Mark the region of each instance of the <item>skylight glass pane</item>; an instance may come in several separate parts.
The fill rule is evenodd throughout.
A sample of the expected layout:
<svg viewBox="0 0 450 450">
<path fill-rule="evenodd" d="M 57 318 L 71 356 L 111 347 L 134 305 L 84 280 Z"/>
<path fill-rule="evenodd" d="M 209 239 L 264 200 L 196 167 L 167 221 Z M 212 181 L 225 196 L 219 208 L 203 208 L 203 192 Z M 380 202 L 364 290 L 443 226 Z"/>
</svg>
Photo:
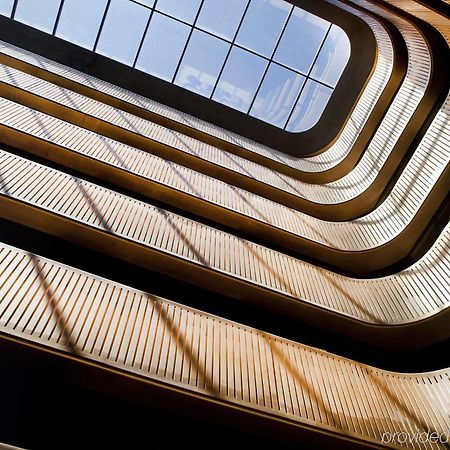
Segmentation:
<svg viewBox="0 0 450 450">
<path fill-rule="evenodd" d="M 15 19 L 26 24 L 46 32 L 52 33 L 59 8 L 61 0 L 19 0 L 16 10 Z"/>
<path fill-rule="evenodd" d="M 274 56 L 274 60 L 305 74 L 309 72 L 315 57 L 320 47 L 322 41 L 330 24 L 326 21 L 316 16 L 298 8 L 295 8 L 293 13 L 290 18 Z"/>
<path fill-rule="evenodd" d="M 155 2 L 155 0 L 133 0 L 136 1 L 136 2 L 149 7 L 153 7 Z"/>
<path fill-rule="evenodd" d="M 205 0 L 202 7 L 197 23 L 198 27 L 231 41 L 236 33 L 238 26 L 246 7 L 248 0 Z"/>
<path fill-rule="evenodd" d="M 265 69 L 267 65 L 267 61 L 262 58 L 248 52 L 235 47 L 231 52 L 217 86 L 213 99 L 240 111 L 247 112 L 253 99 Z"/>
<path fill-rule="evenodd" d="M 97 48 L 97 52 L 120 62 L 131 65 L 134 61 L 142 36 L 145 27 L 149 17 L 150 11 L 148 8 L 138 5 L 128 0 L 112 0 L 107 15 Z"/>
<path fill-rule="evenodd" d="M 9 17 L 11 16 L 14 0 L 0 0 L 0 14 Z"/>
<path fill-rule="evenodd" d="M 201 0 L 158 0 L 156 7 L 158 10 L 172 16 L 192 24 L 193 23 L 198 12 L 200 6 Z"/>
<path fill-rule="evenodd" d="M 93 48 L 100 24 L 107 4 L 107 0 L 97 0 L 93 2 L 90 0 L 65 0 L 56 32 L 56 36 L 67 40 L 73 43 L 89 49 Z"/>
<path fill-rule="evenodd" d="M 278 65 L 272 63 L 269 67 L 251 110 L 250 115 L 276 126 L 283 128 L 292 110 L 305 79 L 306 78 Z"/>
<path fill-rule="evenodd" d="M 56 36 L 130 66 L 147 73 L 291 132 L 306 131 L 318 121 L 350 57 L 350 42 L 344 31 L 339 27 L 284 0 L 17 0 L 16 19 L 50 33 L 60 10 Z M 0 0 L 0 14 L 10 15 L 15 0 Z"/>
<path fill-rule="evenodd" d="M 207 97 L 211 95 L 218 76 L 222 67 L 230 45 L 222 40 L 211 36 L 203 32 L 195 30 L 192 35 L 175 80 L 175 84 Z"/>
<path fill-rule="evenodd" d="M 328 35 L 317 59 L 311 74 L 311 77 L 331 86 L 335 86 L 339 79 L 349 59 L 351 50 L 350 42 L 345 32 L 340 28 L 334 25 L 333 25 Z"/>
<path fill-rule="evenodd" d="M 236 40 L 237 43 L 264 56 L 270 57 L 275 47 L 292 5 L 282 0 L 252 0 L 246 14 Z"/>
<path fill-rule="evenodd" d="M 137 68 L 167 81 L 172 81 L 174 75 L 191 29 L 189 26 L 155 12 L 151 20 L 150 25 L 141 50 L 136 66 Z M 164 45 L 160 45 L 163 41 Z"/>
<path fill-rule="evenodd" d="M 300 132 L 305 131 L 313 127 L 320 118 L 325 108 L 332 93 L 332 89 L 322 85 L 312 80 L 308 80 L 296 105 L 293 113 L 286 128 L 287 131 L 294 132 Z"/>
</svg>

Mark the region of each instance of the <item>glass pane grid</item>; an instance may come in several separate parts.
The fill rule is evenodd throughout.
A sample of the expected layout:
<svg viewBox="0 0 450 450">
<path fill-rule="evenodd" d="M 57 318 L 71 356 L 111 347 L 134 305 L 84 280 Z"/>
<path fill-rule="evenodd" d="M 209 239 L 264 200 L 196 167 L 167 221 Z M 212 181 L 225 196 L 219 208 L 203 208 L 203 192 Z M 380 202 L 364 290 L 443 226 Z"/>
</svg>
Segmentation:
<svg viewBox="0 0 450 450">
<path fill-rule="evenodd" d="M 345 32 L 335 25 L 283 0 L 163 0 L 44 0 L 49 8 L 42 8 L 42 3 L 31 0 L 15 0 L 14 5 L 0 12 L 30 25 L 204 96 L 290 132 L 300 132 L 312 127 L 319 119 L 350 57 L 350 43 Z"/>
</svg>

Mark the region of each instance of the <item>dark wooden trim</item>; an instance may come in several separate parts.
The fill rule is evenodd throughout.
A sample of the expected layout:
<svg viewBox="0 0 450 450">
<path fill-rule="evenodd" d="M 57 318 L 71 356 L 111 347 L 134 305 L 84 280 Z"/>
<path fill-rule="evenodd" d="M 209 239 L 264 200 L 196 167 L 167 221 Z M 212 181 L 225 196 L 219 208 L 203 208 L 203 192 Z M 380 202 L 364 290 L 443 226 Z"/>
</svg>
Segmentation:
<svg viewBox="0 0 450 450">
<path fill-rule="evenodd" d="M 442 0 L 416 0 L 417 3 L 421 3 L 422 4 L 428 8 L 432 9 L 440 14 L 441 14 L 450 18 L 450 4 L 449 4 Z"/>
<path fill-rule="evenodd" d="M 146 408 L 151 419 L 151 413 L 177 415 L 181 421 L 184 417 L 203 423 L 205 427 L 219 425 L 224 431 L 237 434 L 236 448 L 241 448 L 237 435 L 251 433 L 257 436 L 256 441 L 266 439 L 270 442 L 276 441 L 280 449 L 287 446 L 325 450 L 332 448 L 338 450 L 352 450 L 372 448 L 384 448 L 358 437 L 337 431 L 292 420 L 288 417 L 277 416 L 270 413 L 196 392 L 156 380 L 137 375 L 122 369 L 106 365 L 62 351 L 57 350 L 4 334 L 0 334 L 0 357 L 6 364 L 13 376 L 17 376 L 17 383 L 21 389 L 30 378 L 43 377 L 46 387 L 53 384 L 78 387 L 93 394 L 97 393 Z M 176 433 L 179 428 L 175 422 L 167 425 L 166 435 L 169 430 Z M 52 422 L 49 417 L 49 426 L 48 439 L 54 449 L 51 432 Z M 71 405 L 65 404 L 64 395 L 58 408 L 62 411 Z M 192 437 L 186 436 L 186 448 L 191 448 Z M 28 398 L 16 398 L 16 402 L 28 403 Z M 201 445 L 202 439 L 194 445 L 201 450 L 207 447 Z M 218 443 L 210 442 L 209 448 L 214 448 Z M 170 439 L 167 443 L 167 448 L 172 448 Z M 76 431 L 87 434 L 87 429 Z M 6 408 L 12 403 L 6 400 Z M 118 410 L 119 416 L 126 412 Z M 33 405 L 38 410 L 40 405 Z"/>
</svg>

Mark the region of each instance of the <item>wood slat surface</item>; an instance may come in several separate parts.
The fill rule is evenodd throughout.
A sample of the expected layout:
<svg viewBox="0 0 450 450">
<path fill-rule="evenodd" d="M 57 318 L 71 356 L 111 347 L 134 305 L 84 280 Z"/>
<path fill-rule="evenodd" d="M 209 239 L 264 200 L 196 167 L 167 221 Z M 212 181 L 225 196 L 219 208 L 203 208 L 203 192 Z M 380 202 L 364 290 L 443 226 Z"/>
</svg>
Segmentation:
<svg viewBox="0 0 450 450">
<path fill-rule="evenodd" d="M 230 286 L 229 295 L 249 301 L 269 303 L 281 312 L 286 307 L 300 319 L 321 320 L 320 312 L 327 319 L 330 312 L 335 320 L 327 322 L 327 326 L 341 328 L 342 333 L 359 334 L 364 332 L 364 324 L 380 326 L 379 336 L 369 329 L 363 339 L 382 339 L 387 325 L 426 323 L 425 319 L 437 317 L 448 308 L 450 279 L 442 274 L 448 272 L 450 257 L 448 250 L 450 230 L 446 230 L 424 257 L 411 267 L 397 274 L 379 279 L 355 279 L 342 276 L 191 220 L 12 154 L 1 150 L 0 155 L 1 196 L 2 204 L 0 211 L 2 216 L 97 249 L 106 238 L 115 240 L 116 244 L 109 243 L 100 249 L 125 259 L 129 254 L 134 262 L 213 289 L 223 290 L 225 285 L 215 281 L 221 279 Z M 430 326 L 430 332 L 441 336 L 449 333 L 448 327 Z M 345 318 L 357 321 L 353 327 L 341 327 L 339 320 Z M 305 310 L 312 306 L 320 310 L 309 316 Z M 418 342 L 426 341 L 430 337 L 423 333 Z M 138 252 L 144 252 L 143 259 L 139 260 Z"/>
<path fill-rule="evenodd" d="M 410 0 L 386 0 L 386 2 L 391 4 L 396 7 L 402 9 L 406 12 L 415 16 L 429 23 L 441 33 L 450 45 L 450 22 L 449 18 L 426 6 L 426 5 Z"/>
<path fill-rule="evenodd" d="M 306 426 L 317 432 L 325 432 L 372 445 L 386 443 L 386 433 L 436 433 L 445 441 L 450 425 L 450 373 L 446 370 L 420 374 L 405 374 L 385 371 L 306 346 L 121 285 L 0 243 L 0 333 L 56 350 L 76 358 L 119 369 L 183 392 L 203 395 L 204 399 L 249 409 L 254 412 L 284 419 L 297 426 Z M 403 447 L 418 449 L 448 448 L 443 443 L 425 443 L 413 439 Z"/>
<path fill-rule="evenodd" d="M 230 218 L 220 217 L 227 224 L 257 235 L 261 234 L 261 223 L 270 229 L 264 235 L 268 241 L 301 252 L 309 251 L 309 255 L 326 262 L 330 260 L 330 255 L 323 247 L 352 252 L 359 252 L 380 247 L 395 240 L 408 226 L 425 202 L 438 181 L 445 185 L 447 181 L 440 178 L 448 166 L 450 142 L 449 99 L 447 98 L 387 199 L 371 213 L 350 222 L 332 222 L 318 219 L 180 165 L 134 148 L 5 99 L 0 99 L 0 125 L 6 126 L 5 139 L 12 129 L 24 134 L 28 137 L 18 137 L 13 144 L 22 140 L 22 149 L 38 153 L 41 140 L 71 151 L 65 162 L 73 165 L 76 156 L 112 166 L 130 174 L 138 176 L 141 183 L 155 183 L 172 191 L 171 203 L 208 218 L 218 217 L 214 206 L 226 210 Z M 101 103 L 66 90 L 35 77 L 4 65 L 0 65 L 0 83 L 16 86 L 45 98 L 51 98 L 69 105 L 89 105 L 88 112 L 112 108 Z M 349 270 L 362 269 L 359 261 L 335 257 L 334 265 Z M 197 203 L 188 203 L 184 197 L 175 198 L 178 191 L 205 202 L 204 208 L 199 208 Z M 152 190 L 148 187 L 146 191 L 158 199 L 158 186 Z M 399 259 L 406 255 L 391 251 L 390 257 Z M 414 242 L 423 230 L 419 228 L 415 238 L 408 236 L 409 242 Z M 50 152 L 44 146 L 40 153 L 50 158 Z M 65 163 L 63 158 L 57 150 L 54 158 Z M 117 182 L 114 175 L 106 176 L 109 182 Z M 388 258 L 383 263 L 386 267 L 393 262 Z M 37 143 L 29 140 L 29 136 L 40 139 Z M 313 244 L 321 244 L 320 248 L 312 249 Z M 250 219 L 251 223 L 244 223 L 243 218 Z M 97 169 L 91 169 L 95 175 L 99 173 Z"/>
</svg>

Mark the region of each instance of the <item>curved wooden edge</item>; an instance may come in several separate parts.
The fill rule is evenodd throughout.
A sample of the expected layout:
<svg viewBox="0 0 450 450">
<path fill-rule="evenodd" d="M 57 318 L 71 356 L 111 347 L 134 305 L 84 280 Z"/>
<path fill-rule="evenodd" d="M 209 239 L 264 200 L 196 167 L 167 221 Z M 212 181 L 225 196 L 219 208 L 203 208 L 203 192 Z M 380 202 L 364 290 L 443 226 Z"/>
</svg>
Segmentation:
<svg viewBox="0 0 450 450">
<path fill-rule="evenodd" d="M 382 198 L 399 178 L 402 172 L 398 170 L 400 160 L 405 164 L 414 154 L 415 149 L 420 142 L 420 139 L 426 131 L 429 123 L 445 100 L 450 87 L 450 81 L 447 74 L 447 68 L 449 60 L 449 52 L 447 43 L 440 33 L 431 26 L 414 18 L 408 18 L 411 22 L 415 23 L 426 38 L 431 52 L 433 68 L 428 86 L 424 97 L 420 103 L 382 168 L 380 169 L 374 182 L 359 195 L 343 203 L 331 204 L 319 204 L 290 195 L 290 201 L 286 201 L 288 195 L 277 196 L 277 201 L 320 219 L 336 221 L 349 221 L 365 215 L 374 210 Z"/>
<path fill-rule="evenodd" d="M 167 158 L 192 169 L 223 180 L 228 183 L 265 197 L 289 207 L 296 207 L 299 203 L 311 205 L 311 203 L 285 191 L 279 190 L 260 181 L 224 168 L 210 162 L 189 156 L 166 145 L 155 141 L 129 130 L 124 129 L 105 121 L 53 102 L 6 83 L 0 83 L 0 94 L 6 98 L 95 132 L 164 158 Z M 392 183 L 393 179 L 387 173 L 378 176 L 369 192 L 365 193 L 346 203 L 333 205 L 313 204 L 314 210 L 305 212 L 311 215 L 322 219 L 335 221 L 348 220 L 349 216 L 360 217 L 362 209 L 373 209 L 376 205 L 381 194 L 374 197 L 373 192 L 375 188 L 379 190 L 387 183 Z M 323 210 L 327 211 L 331 210 L 330 214 L 319 213 Z M 351 209 L 352 204 L 359 209 L 355 211 Z M 390 166 L 394 166 L 394 160 Z"/>
<path fill-rule="evenodd" d="M 270 168 L 303 181 L 323 183 L 328 176 L 330 180 L 339 177 L 340 173 L 344 173 L 355 162 L 351 162 L 364 148 L 381 120 L 386 106 L 390 104 L 406 72 L 406 55 L 405 46 L 400 34 L 386 19 L 376 17 L 388 30 L 393 39 L 395 50 L 394 69 L 389 81 L 378 101 L 379 105 L 374 109 L 357 142 L 353 156 L 349 160 L 349 167 L 345 164 L 334 173 L 334 168 L 326 172 L 320 173 L 320 178 L 316 178 L 314 173 L 302 172 L 286 165 L 248 150 L 240 146 L 226 141 L 171 119 L 131 104 L 109 95 L 70 80 L 61 75 L 54 74 L 31 64 L 16 60 L 4 54 L 0 54 L 0 62 L 74 91 L 123 110 L 130 113 L 172 129 L 194 138 Z M 324 151 L 328 146 L 319 150 Z"/>
<path fill-rule="evenodd" d="M 407 258 L 413 251 L 417 242 L 430 225 L 434 215 L 445 201 L 448 193 L 448 184 L 450 180 L 450 167 L 446 168 L 420 208 L 408 225 L 404 227 L 403 231 L 388 242 L 370 249 L 361 251 L 345 251 L 328 246 L 271 225 L 270 224 L 183 192 L 133 173 L 36 137 L 0 125 L 3 131 L 2 141 L 7 144 L 73 169 L 154 200 L 160 201 L 221 225 L 225 225 L 237 231 L 263 241 L 264 245 L 271 244 L 280 247 L 297 256 L 310 259 L 331 270 L 338 271 L 350 276 L 367 277 L 376 272 L 391 267 Z"/>
<path fill-rule="evenodd" d="M 450 3 L 447 2 L 449 1 L 443 0 L 416 0 L 416 1 L 424 6 L 433 10 L 449 18 L 450 18 Z"/>
<path fill-rule="evenodd" d="M 448 369 L 412 374 L 405 374 L 383 370 L 307 346 L 139 291 L 34 255 L 9 247 L 28 267 L 27 276 L 33 286 L 39 285 L 38 293 L 26 293 L 24 299 L 6 291 L 8 322 L 3 321 L 0 331 L 1 339 L 36 350 L 43 350 L 58 357 L 63 356 L 72 362 L 86 364 L 95 369 L 102 368 L 116 375 L 143 381 L 161 390 L 165 401 L 174 393 L 183 393 L 194 398 L 277 421 L 335 439 L 342 439 L 350 446 L 360 444 L 383 448 L 381 437 L 385 431 L 395 431 L 397 421 L 408 430 L 412 427 L 422 431 L 444 429 L 449 417 L 436 406 L 446 404 L 446 398 L 435 398 L 448 387 Z M 75 287 L 84 288 L 86 281 L 97 286 L 87 300 Z M 49 280 L 42 272 L 45 266 L 54 270 Z M 245 386 L 245 379 L 254 380 L 256 390 Z M 8 278 L 20 269 L 8 269 Z M 23 314 L 9 314 L 19 307 Z M 397 411 L 397 417 L 387 417 L 392 411 Z M 418 414 L 417 407 L 430 414 Z M 237 363 L 243 357 L 247 364 Z M 334 395 L 337 388 L 341 396 Z M 73 374 L 79 373 L 80 367 Z"/>
<path fill-rule="evenodd" d="M 26 360 L 45 371 L 50 380 L 60 376 L 74 384 L 122 399 L 129 400 L 141 405 L 147 405 L 165 412 L 185 414 L 211 424 L 220 423 L 230 428 L 231 431 L 246 431 L 250 429 L 262 436 L 278 439 L 281 446 L 285 443 L 307 445 L 316 450 L 327 450 L 331 448 L 339 450 L 386 449 L 386 445 L 378 445 L 374 442 L 370 443 L 355 437 L 326 430 L 315 429 L 309 424 L 299 425 L 297 422 L 255 410 L 215 400 L 210 397 L 187 391 L 179 387 L 166 385 L 129 372 L 118 367 L 110 367 L 95 361 L 73 355 L 62 349 L 57 349 L 17 336 L 0 333 L 0 356 L 4 348 L 15 354 L 19 354 Z M 3 361 L 9 361 L 6 356 Z M 119 383 L 121 389 L 116 389 Z"/>
<path fill-rule="evenodd" d="M 369 16 L 374 17 L 382 25 L 389 35 L 393 48 L 393 62 L 392 71 L 387 83 L 351 149 L 342 161 L 331 168 L 320 172 L 311 172 L 301 171 L 272 160 L 272 164 L 260 162 L 266 166 L 304 182 L 314 184 L 326 184 L 337 180 L 348 174 L 355 166 L 372 139 L 397 93 L 406 75 L 408 64 L 408 58 L 407 47 L 401 34 L 397 28 L 385 18 L 361 7 L 358 5 L 347 0 L 339 0 L 355 9 L 361 11 Z M 331 147 L 332 143 L 309 156 L 317 155 L 325 152 Z M 339 137 L 337 135 L 335 142 Z M 251 159 L 249 155 L 247 158 Z M 351 114 L 348 119 L 350 120 Z"/>
<path fill-rule="evenodd" d="M 0 195 L 0 217 L 4 218 L 71 242 L 156 272 L 176 278 L 218 293 L 226 292 L 228 296 L 266 310 L 317 326 L 322 327 L 381 348 L 392 348 L 394 341 L 397 348 L 419 349 L 450 337 L 450 328 L 448 328 L 449 308 L 410 322 L 394 324 L 370 323 L 321 306 L 312 302 L 302 301 L 279 292 L 257 285 L 161 251 L 89 226 L 70 218 L 46 211 L 33 205 Z"/>
</svg>

